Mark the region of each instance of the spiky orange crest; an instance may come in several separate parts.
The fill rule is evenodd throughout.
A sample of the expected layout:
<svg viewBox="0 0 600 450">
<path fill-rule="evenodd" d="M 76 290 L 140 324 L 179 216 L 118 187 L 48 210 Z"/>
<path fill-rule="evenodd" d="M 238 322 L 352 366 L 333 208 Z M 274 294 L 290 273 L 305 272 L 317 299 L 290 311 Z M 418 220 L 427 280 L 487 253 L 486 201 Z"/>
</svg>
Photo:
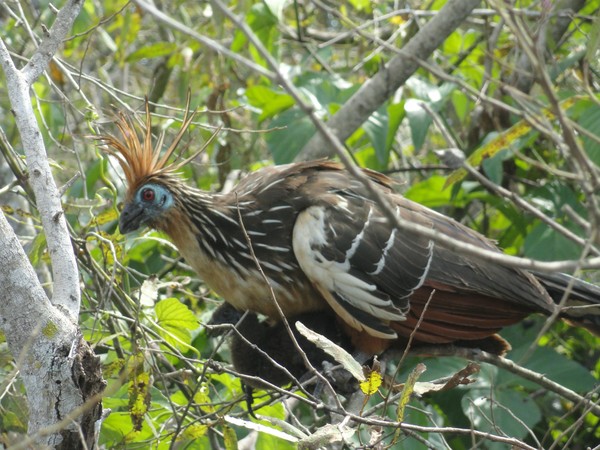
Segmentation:
<svg viewBox="0 0 600 450">
<path fill-rule="evenodd" d="M 117 159 L 124 172 L 128 187 L 127 197 L 131 198 L 139 186 L 153 177 L 172 174 L 190 161 L 196 154 L 189 158 L 169 163 L 169 159 L 180 142 L 185 132 L 191 123 L 195 115 L 195 111 L 190 114 L 190 96 L 188 95 L 185 112 L 180 130 L 167 150 L 161 156 L 161 150 L 164 139 L 164 133 L 161 134 L 154 145 L 151 130 L 151 115 L 147 98 L 145 103 L 146 115 L 146 122 L 143 141 L 139 137 L 136 126 L 131 118 L 120 112 L 116 118 L 115 122 L 121 136 L 101 135 L 93 137 L 106 145 L 103 150 Z"/>
</svg>

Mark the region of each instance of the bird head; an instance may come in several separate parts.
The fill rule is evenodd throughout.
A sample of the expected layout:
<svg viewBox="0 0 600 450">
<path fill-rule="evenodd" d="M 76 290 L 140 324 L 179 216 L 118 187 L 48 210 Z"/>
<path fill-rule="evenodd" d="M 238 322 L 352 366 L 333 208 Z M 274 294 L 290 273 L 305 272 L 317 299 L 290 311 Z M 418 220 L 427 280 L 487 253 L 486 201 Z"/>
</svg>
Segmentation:
<svg viewBox="0 0 600 450">
<path fill-rule="evenodd" d="M 123 170 L 127 185 L 127 193 L 125 197 L 125 204 L 120 216 L 119 226 L 122 233 L 132 232 L 144 225 L 157 228 L 161 221 L 174 204 L 174 193 L 180 181 L 177 171 L 198 154 L 195 154 L 189 158 L 170 163 L 168 161 L 192 121 L 195 114 L 189 112 L 189 96 L 181 128 L 171 145 L 165 151 L 161 153 L 164 137 L 162 133 L 154 143 L 151 131 L 151 117 L 148 100 L 146 103 L 146 122 L 143 140 L 139 137 L 136 127 L 131 118 L 122 113 L 118 114 L 115 123 L 120 133 L 120 136 L 108 135 L 102 135 L 93 137 L 105 144 L 102 150 L 116 158 Z"/>
<path fill-rule="evenodd" d="M 126 203 L 120 215 L 119 226 L 121 233 L 128 233 L 134 231 L 144 225 L 155 226 L 174 204 L 173 195 L 166 186 L 156 183 L 150 182 L 144 184 L 138 188 L 131 199 Z"/>
</svg>

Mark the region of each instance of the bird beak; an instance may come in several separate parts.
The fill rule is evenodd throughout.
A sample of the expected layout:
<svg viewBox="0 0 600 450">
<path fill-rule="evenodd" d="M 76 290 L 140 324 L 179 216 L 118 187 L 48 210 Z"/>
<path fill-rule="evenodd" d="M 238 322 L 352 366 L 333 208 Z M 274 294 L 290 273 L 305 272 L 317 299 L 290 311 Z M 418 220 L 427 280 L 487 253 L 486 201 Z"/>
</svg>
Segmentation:
<svg viewBox="0 0 600 450">
<path fill-rule="evenodd" d="M 125 234 L 137 230 L 142 224 L 144 217 L 144 210 L 143 206 L 135 202 L 131 202 L 126 204 L 120 215 L 119 223 L 120 233 Z"/>
</svg>

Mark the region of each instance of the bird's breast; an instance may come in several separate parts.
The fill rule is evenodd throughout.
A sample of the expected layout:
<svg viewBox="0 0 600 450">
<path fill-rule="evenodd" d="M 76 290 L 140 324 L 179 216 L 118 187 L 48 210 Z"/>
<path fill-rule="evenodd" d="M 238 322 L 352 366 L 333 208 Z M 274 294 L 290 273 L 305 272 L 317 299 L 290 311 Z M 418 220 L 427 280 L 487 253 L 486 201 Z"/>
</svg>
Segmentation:
<svg viewBox="0 0 600 450">
<path fill-rule="evenodd" d="M 259 271 L 256 259 L 236 253 L 218 252 L 210 252 L 206 250 L 208 243 L 201 241 L 207 238 L 189 226 L 183 226 L 181 221 L 171 231 L 167 226 L 165 230 L 186 261 L 198 274 L 201 279 L 217 294 L 237 309 L 242 311 L 249 310 L 275 318 L 280 316 L 275 300 L 285 315 L 289 316 L 326 308 L 326 303 L 298 267 L 292 254 L 286 256 L 271 250 L 274 255 L 271 259 L 260 258 L 262 273 Z M 259 254 L 268 249 L 264 246 L 257 249 Z"/>
</svg>

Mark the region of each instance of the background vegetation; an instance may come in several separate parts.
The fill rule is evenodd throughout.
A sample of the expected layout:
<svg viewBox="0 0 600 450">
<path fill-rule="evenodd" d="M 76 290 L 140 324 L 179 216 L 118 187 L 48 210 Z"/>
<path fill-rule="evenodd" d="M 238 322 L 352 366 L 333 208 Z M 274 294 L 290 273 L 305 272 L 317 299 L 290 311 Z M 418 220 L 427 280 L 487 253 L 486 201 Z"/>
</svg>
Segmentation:
<svg viewBox="0 0 600 450">
<path fill-rule="evenodd" d="M 336 156 L 333 145 L 305 148 L 316 131 L 310 114 L 327 123 L 381 72 L 442 8 L 445 1 L 296 0 L 234 1 L 224 7 L 219 0 L 162 2 L 153 9 L 142 1 L 87 0 L 63 49 L 33 88 L 34 106 L 58 184 L 65 186 L 62 199 L 79 264 L 82 292 L 80 328 L 101 359 L 108 386 L 103 406 L 112 410 L 103 423 L 98 442 L 107 448 L 296 448 L 294 441 L 320 431 L 347 448 L 399 446 L 406 449 L 439 448 L 585 448 L 600 444 L 598 413 L 508 369 L 482 363 L 474 383 L 413 398 L 405 410 L 382 388 L 353 411 L 365 420 L 343 424 L 343 439 L 325 426 L 345 418 L 329 395 L 320 405 L 295 389 L 255 393 L 255 412 L 264 420 L 250 418 L 238 376 L 229 364 L 227 340 L 208 337 L 205 324 L 220 300 L 201 283 L 164 237 L 152 231 L 123 237 L 115 224 L 125 185 L 116 167 L 95 145 L 88 135 L 111 130 L 110 119 L 119 109 L 143 121 L 144 95 L 151 100 L 156 132 L 176 133 L 188 89 L 199 112 L 181 151 L 194 152 L 220 127 L 218 137 L 184 172 L 190 182 L 212 191 L 227 188 L 243 173 L 265 165 L 287 163 L 311 155 Z M 405 55 L 420 67 L 345 140 L 346 152 L 358 165 L 382 171 L 398 180 L 398 190 L 409 198 L 451 216 L 497 241 L 506 253 L 544 261 L 582 260 L 598 254 L 599 209 L 596 196 L 600 161 L 599 43 L 598 1 L 578 2 L 517 1 L 509 4 L 492 0 L 475 8 L 432 55 Z M 600 340 L 583 330 L 534 318 L 501 333 L 514 346 L 508 358 L 597 403 L 598 396 Z M 31 262 L 50 286 L 46 243 L 27 184 L 19 136 L 0 80 L 0 147 L 2 154 L 0 204 L 25 245 Z M 3 3 L 0 7 L 0 34 L 15 60 L 30 53 L 56 14 L 53 5 L 44 1 Z M 0 427 L 5 445 L 15 444 L 26 431 L 28 412 L 16 364 L 4 346 L 0 349 Z M 395 379 L 403 383 L 420 361 L 427 367 L 419 382 L 452 376 L 468 363 L 461 357 L 409 358 L 403 360 Z M 452 147 L 462 150 L 479 176 L 461 174 L 435 151 Z M 600 281 L 597 270 L 582 271 L 572 264 L 566 268 L 591 281 Z"/>
</svg>

